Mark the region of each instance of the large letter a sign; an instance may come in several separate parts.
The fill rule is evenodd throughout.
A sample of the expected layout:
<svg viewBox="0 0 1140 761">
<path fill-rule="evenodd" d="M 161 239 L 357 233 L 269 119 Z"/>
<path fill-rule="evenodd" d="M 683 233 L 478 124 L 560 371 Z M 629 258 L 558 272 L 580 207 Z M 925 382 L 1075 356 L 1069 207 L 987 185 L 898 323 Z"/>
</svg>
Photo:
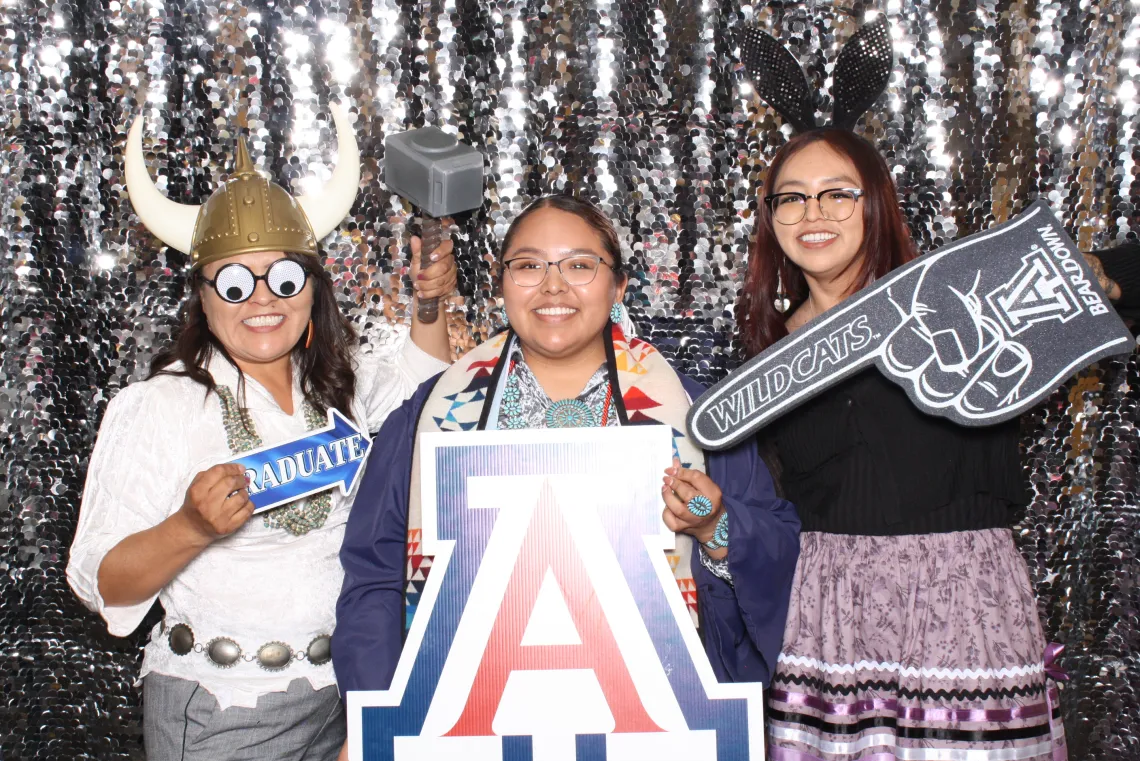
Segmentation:
<svg viewBox="0 0 1140 761">
<path fill-rule="evenodd" d="M 671 431 L 658 425 L 623 428 L 426 434 L 421 438 L 422 549 L 434 562 L 389 691 L 348 693 L 350 756 L 355 761 L 657 761 L 668 759 L 731 761 L 763 758 L 761 685 L 717 683 L 666 557 L 675 539 L 661 521 L 660 479 L 672 456 Z"/>
</svg>

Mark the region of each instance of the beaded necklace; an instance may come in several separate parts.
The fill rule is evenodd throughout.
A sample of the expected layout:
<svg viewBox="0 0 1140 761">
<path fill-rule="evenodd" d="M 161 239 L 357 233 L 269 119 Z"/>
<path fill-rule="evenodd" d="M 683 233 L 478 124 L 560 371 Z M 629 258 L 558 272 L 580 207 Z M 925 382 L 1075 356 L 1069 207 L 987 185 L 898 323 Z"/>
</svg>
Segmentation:
<svg viewBox="0 0 1140 761">
<path fill-rule="evenodd" d="M 545 412 L 544 421 L 547 428 L 601 427 L 608 423 L 613 398 L 613 383 L 607 380 L 607 391 L 603 402 L 591 404 L 576 398 L 560 400 L 551 404 Z M 523 429 L 527 427 L 527 422 L 522 412 L 521 403 L 521 392 L 518 381 L 517 362 L 512 358 L 508 370 L 508 376 L 503 388 L 501 408 L 506 417 L 505 424 L 506 429 Z"/>
<path fill-rule="evenodd" d="M 326 491 L 308 498 L 303 498 L 263 514 L 263 524 L 267 529 L 280 528 L 296 536 L 301 536 L 324 525 L 331 510 L 331 493 Z M 238 407 L 232 390 L 228 386 L 216 385 L 215 390 L 219 398 L 227 441 L 231 453 L 235 455 L 261 447 L 263 443 L 255 428 L 253 420 L 247 409 Z M 311 431 L 323 426 L 328 422 L 304 399 L 302 409 L 307 429 Z"/>
</svg>

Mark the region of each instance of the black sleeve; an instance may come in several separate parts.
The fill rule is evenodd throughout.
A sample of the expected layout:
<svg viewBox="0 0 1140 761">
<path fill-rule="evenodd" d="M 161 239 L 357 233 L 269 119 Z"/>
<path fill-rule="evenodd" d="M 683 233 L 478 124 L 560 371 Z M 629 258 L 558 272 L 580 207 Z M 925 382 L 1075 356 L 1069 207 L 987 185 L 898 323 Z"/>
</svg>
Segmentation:
<svg viewBox="0 0 1140 761">
<path fill-rule="evenodd" d="M 1091 252 L 1091 254 L 1099 258 L 1108 277 L 1115 281 L 1121 288 L 1122 298 L 1115 302 L 1117 309 L 1140 310 L 1140 244 L 1127 244 L 1109 249 Z"/>
</svg>

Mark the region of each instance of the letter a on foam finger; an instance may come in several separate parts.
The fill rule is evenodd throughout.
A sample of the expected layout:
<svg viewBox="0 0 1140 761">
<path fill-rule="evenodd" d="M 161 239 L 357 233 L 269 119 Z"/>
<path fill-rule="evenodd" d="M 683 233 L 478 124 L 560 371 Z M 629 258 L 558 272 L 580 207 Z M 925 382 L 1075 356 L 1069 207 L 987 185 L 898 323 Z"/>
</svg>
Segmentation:
<svg viewBox="0 0 1140 761">
<path fill-rule="evenodd" d="M 906 390 L 912 402 L 922 410 L 968 426 L 992 424 L 1017 416 L 1043 399 L 1074 372 L 1104 357 L 1128 352 L 1134 340 L 1097 283 L 1097 278 L 1046 204 L 1039 201 L 1008 222 L 956 242 L 905 265 L 826 312 L 744 364 L 698 399 L 688 413 L 689 432 L 703 448 L 714 450 L 730 447 L 781 415 L 843 379 L 872 365 Z"/>
</svg>

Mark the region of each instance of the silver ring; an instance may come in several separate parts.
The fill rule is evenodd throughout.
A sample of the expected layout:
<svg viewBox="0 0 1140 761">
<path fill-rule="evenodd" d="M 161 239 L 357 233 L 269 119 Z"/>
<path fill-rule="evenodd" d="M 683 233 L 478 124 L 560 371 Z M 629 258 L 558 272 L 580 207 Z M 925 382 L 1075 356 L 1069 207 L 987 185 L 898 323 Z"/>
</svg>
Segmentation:
<svg viewBox="0 0 1140 761">
<path fill-rule="evenodd" d="M 230 492 L 225 499 L 228 499 L 237 495 L 246 490 L 246 487 L 243 487 Z"/>
</svg>

